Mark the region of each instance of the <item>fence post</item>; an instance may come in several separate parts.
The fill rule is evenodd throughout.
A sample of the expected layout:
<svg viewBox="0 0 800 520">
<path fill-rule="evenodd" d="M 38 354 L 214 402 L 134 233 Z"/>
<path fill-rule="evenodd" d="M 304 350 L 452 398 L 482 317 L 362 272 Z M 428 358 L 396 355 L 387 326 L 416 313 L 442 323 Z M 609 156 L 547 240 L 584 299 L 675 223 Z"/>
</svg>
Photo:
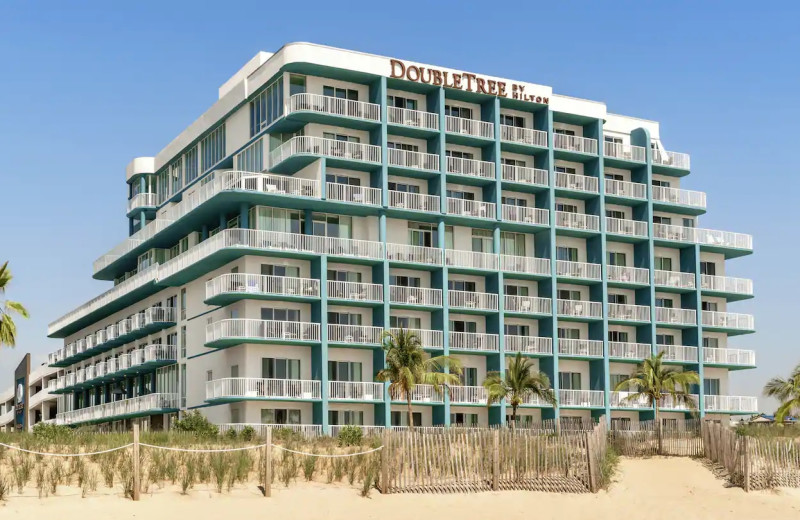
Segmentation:
<svg viewBox="0 0 800 520">
<path fill-rule="evenodd" d="M 272 432 L 270 428 L 267 428 L 266 431 L 264 451 L 263 453 L 264 465 L 263 471 L 264 477 L 264 494 L 265 498 L 271 497 L 272 469 Z"/>
<path fill-rule="evenodd" d="M 381 493 L 386 494 L 390 493 L 389 476 L 389 460 L 390 452 L 389 443 L 390 429 L 386 428 L 383 433 L 383 444 L 382 442 L 383 447 L 381 453 L 381 463 L 380 486 Z"/>
<path fill-rule="evenodd" d="M 744 484 L 744 488 L 745 492 L 750 492 L 750 474 L 749 451 L 749 440 L 747 436 L 743 436 L 743 461 L 744 465 L 743 472 Z"/>
<path fill-rule="evenodd" d="M 492 467 L 492 490 L 497 491 L 499 488 L 499 452 L 500 454 L 499 445 L 499 436 L 500 432 L 498 428 L 493 431 L 493 444 Z"/>
<path fill-rule="evenodd" d="M 133 467 L 133 479 L 132 500 L 139 501 L 140 497 L 140 464 L 139 427 L 138 420 L 135 420 L 133 424 L 133 459 L 132 463 Z"/>
<path fill-rule="evenodd" d="M 590 492 L 596 492 L 595 468 L 592 445 L 592 436 L 591 432 L 586 432 L 585 435 L 586 442 L 587 464 L 587 469 L 589 485 Z"/>
</svg>

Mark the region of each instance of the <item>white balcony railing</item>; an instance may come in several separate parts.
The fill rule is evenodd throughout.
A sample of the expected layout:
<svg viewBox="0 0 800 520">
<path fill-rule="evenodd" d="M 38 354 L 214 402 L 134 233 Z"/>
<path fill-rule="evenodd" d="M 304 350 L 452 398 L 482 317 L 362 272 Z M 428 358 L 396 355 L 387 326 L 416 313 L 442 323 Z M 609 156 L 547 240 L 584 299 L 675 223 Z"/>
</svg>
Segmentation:
<svg viewBox="0 0 800 520">
<path fill-rule="evenodd" d="M 316 323 L 285 321 L 250 319 L 225 319 L 206 325 L 206 343 L 222 340 L 236 339 L 247 340 L 281 340 L 320 341 L 320 325 Z"/>
<path fill-rule="evenodd" d="M 459 332 L 449 332 L 450 350 L 496 351 L 499 351 L 499 340 L 498 335 L 494 334 Z"/>
<path fill-rule="evenodd" d="M 609 282 L 615 282 L 637 284 L 649 284 L 649 269 L 624 266 L 608 265 L 607 268 L 607 277 Z"/>
<path fill-rule="evenodd" d="M 448 290 L 448 298 L 449 306 L 455 308 L 478 310 L 494 311 L 498 311 L 498 295 L 493 293 L 474 292 L 457 290 Z"/>
<path fill-rule="evenodd" d="M 519 352 L 523 354 L 544 354 L 542 355 L 552 354 L 552 339 L 548 337 L 505 335 L 504 338 L 505 342 L 504 346 L 506 352 Z"/>
<path fill-rule="evenodd" d="M 387 119 L 389 124 L 394 124 L 430 130 L 439 130 L 439 115 L 434 113 L 395 107 L 388 107 Z"/>
<path fill-rule="evenodd" d="M 356 301 L 383 302 L 383 286 L 380 284 L 355 282 L 327 281 L 328 299 L 336 299 Z"/>
<path fill-rule="evenodd" d="M 654 270 L 654 284 L 657 286 L 671 287 L 685 289 L 695 289 L 695 277 L 694 273 L 686 273 L 678 271 Z"/>
<path fill-rule="evenodd" d="M 754 366 L 756 361 L 755 358 L 755 351 L 750 350 L 727 348 L 712 348 L 704 347 L 702 350 L 703 362 L 707 364 L 742 365 L 743 366 Z"/>
<path fill-rule="evenodd" d="M 442 290 L 438 289 L 415 287 L 409 287 L 392 285 L 390 288 L 390 303 L 395 304 L 401 304 L 427 306 L 435 306 L 439 307 L 443 305 L 442 294 Z"/>
<path fill-rule="evenodd" d="M 600 222 L 598 216 L 589 214 L 560 211 L 556 211 L 556 226 L 566 228 L 581 230 L 596 231 L 600 231 Z"/>
<path fill-rule="evenodd" d="M 445 259 L 448 266 L 466 268 L 497 270 L 499 261 L 498 255 L 490 253 L 475 252 L 471 251 L 447 249 L 445 252 Z"/>
<path fill-rule="evenodd" d="M 647 188 L 645 184 L 622 181 L 611 179 L 604 179 L 604 190 L 606 195 L 610 195 L 629 198 L 642 199 L 647 199 Z"/>
<path fill-rule="evenodd" d="M 411 392 L 411 399 L 412 403 L 442 403 L 444 400 L 444 388 L 437 392 L 432 385 L 422 384 L 416 384 Z M 401 393 L 396 395 L 391 395 L 392 401 L 399 402 L 407 402 L 406 394 Z"/>
<path fill-rule="evenodd" d="M 479 120 L 456 117 L 447 115 L 446 118 L 446 131 L 450 133 L 455 133 L 491 139 L 494 138 L 494 123 Z"/>
<path fill-rule="evenodd" d="M 552 310 L 552 301 L 550 298 L 526 296 L 504 295 L 504 311 L 509 312 L 544 314 L 551 314 Z"/>
<path fill-rule="evenodd" d="M 319 280 L 314 279 L 263 275 L 239 273 L 227 273 L 218 276 L 206 282 L 206 300 L 227 293 L 239 293 L 260 295 L 319 297 L 320 293 Z"/>
<path fill-rule="evenodd" d="M 486 404 L 488 396 L 487 391 L 483 386 L 451 386 L 448 387 L 450 398 L 450 402 L 454 404 Z"/>
<path fill-rule="evenodd" d="M 473 217 L 492 220 L 496 219 L 496 206 L 494 203 L 472 200 L 467 200 L 449 197 L 447 199 L 447 214 L 452 215 Z"/>
<path fill-rule="evenodd" d="M 224 378 L 206 382 L 206 400 L 213 400 L 235 398 L 248 398 L 261 399 L 266 398 L 286 400 L 308 400 L 321 399 L 321 381 L 313 380 L 281 379 L 249 378 Z"/>
<path fill-rule="evenodd" d="M 539 208 L 502 204 L 502 220 L 509 222 L 516 222 L 528 224 L 542 225 L 545 226 L 549 225 L 549 210 Z"/>
<path fill-rule="evenodd" d="M 557 172 L 555 176 L 555 186 L 558 188 L 594 193 L 599 193 L 599 181 L 597 177 L 582 175 L 559 172 Z"/>
<path fill-rule="evenodd" d="M 442 349 L 444 344 L 443 340 L 444 336 L 442 330 L 412 329 L 405 329 L 406 331 L 414 334 L 419 340 L 424 349 L 438 350 Z M 402 329 L 399 328 L 393 328 L 389 330 L 395 334 Z"/>
<path fill-rule="evenodd" d="M 606 232 L 613 234 L 646 238 L 648 235 L 648 223 L 643 221 L 606 217 Z"/>
<path fill-rule="evenodd" d="M 669 395 L 663 395 L 658 404 L 658 407 L 663 410 L 688 411 L 692 411 L 697 410 L 699 403 L 699 396 L 696 394 L 689 394 L 688 399 L 675 399 Z"/>
<path fill-rule="evenodd" d="M 650 321 L 650 306 L 608 303 L 608 318 L 613 320 L 636 321 Z"/>
<path fill-rule="evenodd" d="M 298 112 L 311 112 L 363 119 L 379 122 L 381 118 L 380 109 L 380 105 L 376 104 L 336 97 L 309 93 L 299 93 L 291 96 L 288 101 L 286 108 L 286 115 Z"/>
<path fill-rule="evenodd" d="M 701 289 L 708 291 L 721 292 L 743 295 L 753 295 L 753 282 L 749 279 L 722 276 L 700 275 Z"/>
<path fill-rule="evenodd" d="M 231 430 L 235 431 L 239 433 L 245 428 L 252 428 L 259 437 L 265 437 L 267 430 L 289 430 L 305 437 L 317 437 L 323 435 L 322 425 L 304 424 L 277 424 L 255 423 L 217 423 L 220 433 L 225 433 Z"/>
<path fill-rule="evenodd" d="M 681 362 L 698 363 L 698 348 L 693 346 L 671 345 L 657 345 L 657 352 L 663 352 L 664 354 L 662 358 L 665 361 Z"/>
<path fill-rule="evenodd" d="M 652 346 L 648 343 L 612 342 L 608 342 L 609 356 L 611 358 L 618 359 L 641 360 L 650 357 L 652 352 Z"/>
<path fill-rule="evenodd" d="M 375 382 L 329 381 L 329 400 L 336 400 L 367 401 L 372 401 L 376 402 L 383 401 L 384 393 L 384 384 Z"/>
<path fill-rule="evenodd" d="M 389 261 L 408 263 L 413 263 L 443 265 L 443 251 L 439 248 L 391 243 L 386 243 L 386 254 Z"/>
<path fill-rule="evenodd" d="M 559 394 L 558 405 L 564 407 L 600 407 L 604 406 L 604 392 L 599 390 L 559 390 Z"/>
<path fill-rule="evenodd" d="M 375 163 L 381 163 L 381 148 L 378 146 L 353 142 L 309 136 L 298 136 L 290 139 L 277 148 L 270 152 L 269 161 L 270 169 L 289 158 L 298 155 L 319 155 L 339 159 L 344 159 Z"/>
<path fill-rule="evenodd" d="M 502 180 L 511 182 L 529 184 L 544 186 L 548 185 L 548 170 L 527 167 L 503 164 L 501 166 Z"/>
<path fill-rule="evenodd" d="M 128 205 L 127 209 L 129 213 L 130 212 L 142 208 L 152 208 L 157 206 L 158 196 L 154 193 L 138 193 L 132 198 L 128 201 Z"/>
<path fill-rule="evenodd" d="M 336 343 L 360 344 L 379 345 L 383 342 L 384 329 L 381 327 L 358 325 L 348 325 L 328 324 L 328 341 Z"/>
<path fill-rule="evenodd" d="M 646 162 L 646 150 L 644 147 L 626 144 L 609 142 L 604 142 L 604 155 L 607 157 L 622 159 L 631 161 L 642 162 Z"/>
<path fill-rule="evenodd" d="M 616 391 L 612 391 L 610 394 L 610 407 L 615 408 L 633 409 L 652 408 L 652 405 L 649 404 L 649 397 L 634 392 Z"/>
<path fill-rule="evenodd" d="M 587 279 L 600 280 L 601 278 L 601 265 L 597 264 L 582 262 L 577 262 L 561 260 L 556 260 L 556 274 L 563 277 Z"/>
<path fill-rule="evenodd" d="M 495 179 L 495 163 L 491 162 L 447 156 L 447 173 L 456 174 L 489 179 Z"/>
<path fill-rule="evenodd" d="M 503 271 L 519 273 L 524 273 L 548 276 L 551 274 L 551 264 L 549 259 L 523 256 L 509 255 L 500 255 L 500 264 Z"/>
<path fill-rule="evenodd" d="M 578 339 L 574 339 L 558 338 L 558 349 L 559 355 L 565 356 L 586 357 L 603 357 L 603 341 L 598 340 Z"/>
<path fill-rule="evenodd" d="M 557 312 L 559 316 L 566 316 L 586 318 L 602 318 L 602 305 L 600 302 L 596 302 L 583 300 L 565 300 L 559 299 L 557 302 Z"/>
<path fill-rule="evenodd" d="M 657 201 L 699 208 L 706 208 L 706 193 L 698 191 L 687 190 L 675 188 L 659 186 L 652 186 L 652 192 L 653 200 Z"/>
<path fill-rule="evenodd" d="M 561 150 L 580 152 L 590 154 L 598 154 L 597 140 L 595 139 L 556 133 L 554 135 L 554 148 Z"/>
<path fill-rule="evenodd" d="M 754 330 L 754 318 L 752 315 L 737 313 L 710 311 L 702 311 L 702 324 L 706 327 L 722 328 L 742 330 Z"/>
<path fill-rule="evenodd" d="M 508 125 L 501 125 L 501 140 L 504 141 L 511 142 L 533 146 L 544 147 L 548 147 L 547 138 L 547 132 L 528 128 L 517 127 Z"/>
<path fill-rule="evenodd" d="M 157 412 L 179 408 L 179 395 L 172 393 L 154 393 L 141 396 L 88 407 L 67 412 L 58 413 L 56 417 L 56 423 L 65 425 L 106 420 L 111 420 L 115 417 L 142 414 L 150 411 Z"/>
<path fill-rule="evenodd" d="M 703 245 L 726 247 L 749 250 L 753 248 L 751 235 L 731 232 L 688 227 L 662 224 L 655 223 L 653 226 L 654 238 L 675 241 L 695 243 Z"/>
<path fill-rule="evenodd" d="M 697 312 L 693 309 L 670 308 L 664 307 L 656 307 L 656 321 L 659 323 L 683 325 L 697 325 Z"/>
<path fill-rule="evenodd" d="M 389 191 L 389 208 L 439 213 L 441 209 L 439 196 L 423 194 L 394 191 Z"/>
<path fill-rule="evenodd" d="M 388 165 L 403 168 L 407 168 L 431 171 L 439 171 L 440 167 L 440 160 L 439 155 L 414 151 L 391 148 L 388 151 Z"/>
<path fill-rule="evenodd" d="M 734 396 L 712 395 L 704 395 L 704 410 L 707 412 L 720 412 L 743 413 L 747 414 L 757 412 L 758 410 L 757 398 L 750 396 Z"/>
<path fill-rule="evenodd" d="M 382 204 L 381 199 L 381 190 L 377 188 L 360 186 L 355 186 L 337 183 L 326 183 L 326 199 L 331 200 L 366 205 L 380 206 Z"/>
<path fill-rule="evenodd" d="M 690 156 L 684 153 L 665 151 L 664 152 L 657 148 L 653 149 L 652 160 L 653 164 L 669 166 L 682 169 L 689 170 L 690 168 Z"/>
</svg>

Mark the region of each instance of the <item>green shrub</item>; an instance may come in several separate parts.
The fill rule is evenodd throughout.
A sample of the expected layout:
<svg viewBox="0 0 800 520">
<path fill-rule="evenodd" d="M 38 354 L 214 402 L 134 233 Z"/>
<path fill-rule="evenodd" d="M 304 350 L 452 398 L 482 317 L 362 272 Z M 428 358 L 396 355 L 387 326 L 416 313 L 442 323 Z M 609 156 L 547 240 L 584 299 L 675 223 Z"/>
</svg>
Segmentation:
<svg viewBox="0 0 800 520">
<path fill-rule="evenodd" d="M 248 425 L 243 428 L 240 433 L 240 437 L 243 441 L 248 442 L 252 441 L 256 436 L 256 432 L 253 427 Z"/>
<path fill-rule="evenodd" d="M 199 436 L 213 437 L 218 435 L 219 431 L 218 427 L 212 423 L 198 411 L 194 409 L 194 411 L 187 412 L 183 418 L 175 422 L 174 427 L 176 431 L 188 433 L 193 433 Z"/>
<path fill-rule="evenodd" d="M 351 446 L 360 445 L 363 439 L 363 431 L 358 426 L 352 425 L 349 425 L 342 427 L 337 437 L 340 446 Z"/>
<path fill-rule="evenodd" d="M 281 428 L 277 428 L 272 431 L 272 436 L 274 441 L 280 441 L 287 442 L 298 441 L 302 440 L 302 435 L 290 428 L 282 427 Z"/>
<path fill-rule="evenodd" d="M 68 426 L 49 423 L 37 423 L 32 430 L 33 436 L 38 440 L 49 443 L 64 442 L 70 439 L 74 433 Z"/>
</svg>

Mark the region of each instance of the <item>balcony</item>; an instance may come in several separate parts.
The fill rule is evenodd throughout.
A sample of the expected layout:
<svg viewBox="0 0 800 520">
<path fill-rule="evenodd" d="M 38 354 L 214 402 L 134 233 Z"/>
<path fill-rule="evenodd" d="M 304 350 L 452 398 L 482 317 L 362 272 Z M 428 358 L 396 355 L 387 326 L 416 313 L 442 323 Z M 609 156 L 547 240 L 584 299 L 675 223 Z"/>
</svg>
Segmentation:
<svg viewBox="0 0 800 520">
<path fill-rule="evenodd" d="M 725 295 L 734 297 L 728 299 L 740 299 L 753 296 L 753 282 L 749 279 L 720 276 L 704 275 L 700 274 L 701 290 L 705 293 Z"/>
<path fill-rule="evenodd" d="M 554 133 L 554 149 L 572 152 L 576 152 L 596 155 L 598 152 L 597 140 L 595 139 L 578 136 Z"/>
<path fill-rule="evenodd" d="M 611 199 L 616 198 L 646 200 L 647 196 L 647 186 L 644 184 L 610 179 L 606 178 L 604 181 L 604 191 L 606 196 Z"/>
<path fill-rule="evenodd" d="M 547 170 L 527 167 L 502 164 L 501 169 L 502 180 L 519 184 L 538 186 L 545 187 L 549 185 L 548 180 L 549 175 Z"/>
<path fill-rule="evenodd" d="M 545 209 L 504 204 L 502 206 L 502 221 L 541 226 L 549 226 L 549 210 Z"/>
<path fill-rule="evenodd" d="M 488 270 L 497 270 L 499 261 L 498 255 L 490 253 L 475 252 L 471 251 L 446 249 L 445 256 L 446 265 L 454 268 Z"/>
<path fill-rule="evenodd" d="M 235 431 L 239 433 L 246 428 L 252 428 L 259 437 L 265 437 L 267 430 L 289 430 L 298 434 L 304 437 L 310 438 L 323 436 L 322 425 L 304 424 L 277 424 L 255 423 L 219 423 L 217 425 L 220 432 L 225 433 L 231 430 Z"/>
<path fill-rule="evenodd" d="M 83 423 L 95 423 L 113 421 L 156 414 L 176 412 L 179 408 L 179 395 L 172 393 L 155 393 L 107 403 L 66 412 L 58 413 L 56 417 L 56 424 L 71 425 Z"/>
<path fill-rule="evenodd" d="M 391 243 L 386 243 L 386 254 L 388 261 L 401 264 L 443 265 L 443 253 L 442 249 L 429 247 Z"/>
<path fill-rule="evenodd" d="M 547 337 L 504 335 L 505 344 L 504 345 L 506 353 L 521 353 L 525 355 L 551 355 L 553 351 L 552 344 L 552 339 Z"/>
<path fill-rule="evenodd" d="M 683 326 L 693 326 L 697 324 L 697 312 L 693 309 L 670 308 L 664 307 L 656 307 L 656 322 L 660 324 Z"/>
<path fill-rule="evenodd" d="M 441 213 L 440 196 L 396 191 L 389 191 L 389 201 L 388 205 L 391 209 L 414 211 L 419 211 L 427 213 Z"/>
<path fill-rule="evenodd" d="M 628 322 L 650 322 L 650 306 L 622 304 L 610 303 L 608 305 L 608 317 L 609 321 Z"/>
<path fill-rule="evenodd" d="M 678 289 L 687 289 L 685 290 L 695 289 L 695 277 L 694 273 L 687 273 L 676 271 L 654 270 L 654 284 L 659 287 L 666 287 Z"/>
<path fill-rule="evenodd" d="M 321 381 L 313 380 L 279 379 L 251 378 L 224 378 L 206 382 L 206 402 L 220 402 L 246 400 L 288 400 L 309 401 L 321 399 Z"/>
<path fill-rule="evenodd" d="M 329 400 L 334 401 L 358 401 L 383 402 L 384 398 L 384 384 L 376 382 L 359 382 L 337 381 L 329 381 L 328 386 Z"/>
<path fill-rule="evenodd" d="M 750 414 L 758 412 L 757 398 L 749 396 L 734 396 L 712 395 L 704 395 L 704 409 L 706 412 L 717 413 Z"/>
<path fill-rule="evenodd" d="M 526 128 L 507 125 L 500 125 L 501 132 L 500 137 L 502 141 L 529 146 L 544 148 L 548 148 L 547 132 L 543 131 Z"/>
<path fill-rule="evenodd" d="M 714 348 L 704 347 L 702 350 L 703 363 L 707 365 L 732 366 L 751 367 L 755 366 L 755 351 L 750 350 L 727 348 Z"/>
<path fill-rule="evenodd" d="M 91 365 L 64 376 L 59 377 L 53 392 L 58 393 L 71 392 L 86 386 L 91 386 L 125 375 L 135 374 L 152 370 L 159 367 L 174 364 L 177 359 L 177 346 L 168 344 L 153 344 L 138 348 L 114 358 Z"/>
<path fill-rule="evenodd" d="M 327 281 L 328 300 L 342 300 L 351 303 L 363 303 L 367 304 L 383 302 L 383 287 L 381 284 L 353 282 Z"/>
<path fill-rule="evenodd" d="M 670 208 L 675 205 L 702 210 L 706 210 L 706 196 L 705 192 L 687 190 L 660 186 L 652 186 L 652 195 L 655 207 L 658 207 L 663 203 Z"/>
<path fill-rule="evenodd" d="M 449 386 L 450 404 L 464 404 L 487 405 L 488 394 L 486 389 L 481 386 Z"/>
<path fill-rule="evenodd" d="M 500 263 L 502 271 L 514 273 L 521 275 L 525 275 L 539 277 L 549 277 L 551 274 L 551 264 L 549 259 L 523 256 L 509 255 L 500 255 Z"/>
<path fill-rule="evenodd" d="M 129 216 L 133 213 L 137 211 L 156 208 L 158 204 L 158 196 L 154 193 L 140 193 L 135 195 L 128 201 L 127 208 L 127 212 Z"/>
<path fill-rule="evenodd" d="M 205 303 L 211 305 L 226 305 L 232 302 L 243 298 L 264 300 L 305 300 L 319 298 L 320 294 L 319 280 L 314 279 L 239 273 L 227 273 L 218 276 L 206 282 L 205 293 Z"/>
<path fill-rule="evenodd" d="M 446 125 L 446 132 L 485 139 L 494 139 L 494 123 L 478 120 L 456 117 L 447 115 L 445 119 Z"/>
<path fill-rule="evenodd" d="M 559 356 L 567 358 L 571 357 L 576 358 L 603 358 L 603 341 L 597 340 L 558 338 L 558 350 Z"/>
<path fill-rule="evenodd" d="M 291 96 L 288 101 L 285 112 L 286 116 L 303 112 L 325 116 L 336 116 L 332 118 L 325 118 L 317 119 L 312 117 L 311 120 L 326 123 L 335 123 L 338 118 L 352 118 L 366 120 L 377 123 L 381 122 L 380 105 L 376 104 L 324 95 L 307 93 L 299 93 Z"/>
<path fill-rule="evenodd" d="M 638 285 L 649 285 L 649 269 L 624 266 L 608 265 L 606 269 L 608 282 L 612 283 Z"/>
<path fill-rule="evenodd" d="M 316 323 L 249 319 L 225 319 L 206 325 L 206 346 L 221 348 L 243 343 L 315 343 L 320 341 L 320 325 Z"/>
<path fill-rule="evenodd" d="M 585 318 L 594 319 L 602 319 L 602 303 L 583 300 L 565 300 L 559 299 L 557 302 L 557 312 L 559 317 Z"/>
<path fill-rule="evenodd" d="M 685 170 L 690 170 L 690 157 L 688 154 L 676 152 L 664 151 L 658 148 L 653 148 L 652 163 L 657 166 L 663 166 Z"/>
<path fill-rule="evenodd" d="M 698 348 L 691 346 L 669 345 L 657 345 L 657 352 L 664 353 L 662 358 L 665 362 L 688 363 L 698 363 Z"/>
<path fill-rule="evenodd" d="M 328 324 L 328 343 L 342 343 L 352 345 L 364 345 L 379 346 L 383 344 L 384 330 L 382 327 L 355 325 L 348 325 Z"/>
<path fill-rule="evenodd" d="M 457 198 L 447 197 L 447 214 L 453 216 L 460 216 L 484 219 L 496 220 L 496 205 L 492 203 L 480 201 L 459 199 Z"/>
<path fill-rule="evenodd" d="M 381 190 L 377 188 L 347 185 L 338 183 L 326 183 L 326 199 L 329 200 L 363 205 L 378 206 L 382 206 L 381 195 Z"/>
<path fill-rule="evenodd" d="M 429 350 L 443 350 L 443 339 L 444 335 L 441 330 L 413 329 L 405 329 L 407 332 L 412 333 L 417 336 L 423 348 Z M 397 328 L 393 328 L 389 330 L 393 333 L 397 333 L 403 329 Z"/>
<path fill-rule="evenodd" d="M 648 409 L 652 407 L 647 396 L 642 395 L 638 395 L 634 392 L 612 391 L 610 394 L 610 408 L 631 409 Z"/>
<path fill-rule="evenodd" d="M 652 346 L 648 343 L 613 342 L 611 340 L 608 344 L 609 352 L 609 358 L 617 360 L 634 361 L 638 362 L 650 357 L 652 353 Z"/>
<path fill-rule="evenodd" d="M 724 250 L 728 248 L 741 250 L 743 252 L 752 251 L 752 236 L 739 233 L 687 227 L 653 223 L 654 238 L 669 241 L 674 241 L 696 243 L 704 247 L 710 251 L 726 252 L 730 258 L 730 252 Z"/>
<path fill-rule="evenodd" d="M 557 172 L 555 175 L 555 187 L 561 189 L 595 194 L 599 192 L 599 181 L 597 177 L 582 175 Z"/>
<path fill-rule="evenodd" d="M 12 409 L 4 413 L 0 414 L 0 427 L 2 427 L 12 423 L 15 417 L 15 411 Z"/>
<path fill-rule="evenodd" d="M 287 171 L 297 170 L 307 165 L 317 157 L 322 156 L 330 159 L 329 165 L 356 168 L 364 168 L 358 165 L 365 163 L 377 164 L 381 163 L 381 148 L 378 146 L 353 142 L 309 136 L 298 136 L 290 139 L 269 153 L 269 170 L 281 173 Z"/>
<path fill-rule="evenodd" d="M 442 290 L 438 289 L 415 287 L 409 287 L 392 285 L 390 288 L 390 303 L 395 306 L 426 307 L 441 307 L 443 303 L 442 298 Z"/>
<path fill-rule="evenodd" d="M 750 332 L 754 331 L 754 318 L 752 315 L 737 313 L 710 311 L 702 311 L 702 324 L 704 329 L 726 331 L 730 333 L 737 332 Z"/>
<path fill-rule="evenodd" d="M 525 296 L 504 295 L 504 309 L 506 313 L 534 314 L 549 315 L 552 313 L 552 300 L 549 298 Z"/>
<path fill-rule="evenodd" d="M 598 216 L 594 215 L 561 211 L 556 211 L 556 217 L 555 221 L 557 227 L 581 231 L 594 232 L 598 232 L 600 229 L 600 221 Z"/>
<path fill-rule="evenodd" d="M 439 128 L 439 115 L 435 113 L 407 109 L 395 107 L 388 107 L 387 122 L 392 125 L 400 125 L 405 127 L 438 132 Z"/>
<path fill-rule="evenodd" d="M 447 173 L 460 175 L 487 180 L 495 180 L 495 163 L 491 162 L 447 156 Z"/>
<path fill-rule="evenodd" d="M 688 412 L 697 410 L 699 402 L 699 396 L 696 394 L 689 394 L 688 400 L 682 400 L 680 401 L 675 399 L 669 395 L 663 395 L 658 404 L 659 409 L 670 411 L 681 411 Z"/>
<path fill-rule="evenodd" d="M 449 332 L 450 350 L 465 351 L 494 352 L 499 351 L 499 335 L 493 334 L 462 332 Z"/>
<path fill-rule="evenodd" d="M 648 235 L 648 222 L 614 218 L 610 217 L 606 217 L 606 232 L 610 234 L 647 239 Z"/>
<path fill-rule="evenodd" d="M 557 276 L 567 278 L 572 278 L 588 280 L 601 280 L 601 265 L 597 264 L 582 262 L 577 262 L 561 260 L 556 260 L 556 272 Z"/>
<path fill-rule="evenodd" d="M 443 387 L 441 392 L 437 392 L 432 385 L 422 384 L 416 384 L 411 392 L 411 399 L 412 403 L 421 404 L 440 404 L 444 402 L 443 392 L 445 391 Z M 407 397 L 403 394 L 390 395 L 393 402 L 402 403 L 407 402 Z"/>
<path fill-rule="evenodd" d="M 440 172 L 440 155 L 413 151 L 390 148 L 388 151 L 388 165 L 391 167 L 432 172 Z"/>
<path fill-rule="evenodd" d="M 617 159 L 623 161 L 629 161 L 642 163 L 646 162 L 646 148 L 640 146 L 618 143 L 608 142 L 604 142 L 604 155 L 606 158 Z"/>
<path fill-rule="evenodd" d="M 596 390 L 559 390 L 559 394 L 558 403 L 560 407 L 585 408 L 603 407 L 605 403 L 604 391 Z"/>
<path fill-rule="evenodd" d="M 448 289 L 448 300 L 450 308 L 457 309 L 464 311 L 490 311 L 488 312 L 498 311 L 498 295 L 494 293 L 488 293 L 464 291 Z"/>
</svg>

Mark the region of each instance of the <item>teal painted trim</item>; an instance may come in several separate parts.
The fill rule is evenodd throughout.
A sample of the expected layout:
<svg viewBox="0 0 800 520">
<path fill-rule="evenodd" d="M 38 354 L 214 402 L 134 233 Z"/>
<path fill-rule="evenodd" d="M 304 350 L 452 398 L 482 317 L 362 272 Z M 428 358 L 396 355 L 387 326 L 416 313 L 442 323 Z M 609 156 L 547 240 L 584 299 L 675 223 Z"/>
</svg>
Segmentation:
<svg viewBox="0 0 800 520">
<path fill-rule="evenodd" d="M 326 179 L 327 171 L 327 162 L 326 157 L 322 157 L 318 160 L 320 160 L 320 196 L 321 200 L 327 200 L 327 184 Z"/>
<path fill-rule="evenodd" d="M 329 385 L 328 362 L 329 358 L 328 345 L 328 293 L 327 280 L 328 260 L 327 256 L 321 256 L 319 261 L 320 263 L 320 333 L 321 345 L 312 347 L 312 351 L 318 348 L 320 353 L 320 367 L 321 395 L 321 419 L 320 423 L 324 432 L 329 432 L 329 419 L 328 415 L 329 407 Z"/>
<path fill-rule="evenodd" d="M 558 353 L 559 345 L 558 337 L 557 286 L 556 251 L 556 230 L 555 213 L 556 209 L 555 196 L 555 176 L 554 167 L 555 157 L 553 123 L 553 112 L 547 108 L 546 119 L 546 128 L 548 143 L 545 168 L 548 172 L 549 186 L 548 206 L 550 222 L 549 236 L 550 244 L 549 250 L 551 262 L 551 272 L 550 277 L 551 283 L 552 329 L 551 333 L 552 341 L 552 387 L 558 399 L 560 389 L 559 380 L 559 357 Z M 558 419 L 560 415 L 560 398 L 557 406 L 553 407 L 553 418 Z"/>
<path fill-rule="evenodd" d="M 219 406 L 223 405 L 223 403 L 204 403 L 204 404 L 188 407 L 187 406 L 187 410 L 191 410 L 210 407 Z"/>
<path fill-rule="evenodd" d="M 382 193 L 382 200 L 384 208 L 388 207 L 389 198 L 388 189 L 388 124 L 387 79 L 385 76 L 381 76 L 378 87 L 378 92 L 381 115 L 381 140 L 380 144 L 382 161 L 381 166 L 381 184 L 380 188 Z"/>
<path fill-rule="evenodd" d="M 389 262 L 387 261 L 381 265 L 382 271 L 383 294 L 384 299 L 381 311 L 382 313 L 384 331 L 390 327 L 391 316 L 390 301 L 390 271 Z M 386 382 L 384 385 L 384 401 L 382 409 L 383 413 L 382 422 L 384 426 L 391 426 L 391 399 L 388 388 L 390 383 Z M 381 212 L 379 219 L 379 237 L 382 242 L 386 243 L 388 235 L 387 226 L 387 218 L 385 212 Z M 373 364 L 377 360 L 382 360 L 382 367 L 385 367 L 386 355 L 384 350 L 379 354 L 373 354 Z M 375 410 L 376 415 L 375 424 L 379 424 L 377 414 L 382 408 L 376 405 Z M 373 365 L 373 371 L 376 375 L 379 369 Z"/>
<path fill-rule="evenodd" d="M 704 359 L 703 335 L 702 314 L 701 276 L 700 269 L 700 245 L 693 245 L 695 262 L 695 281 L 696 289 L 695 296 L 696 300 L 698 357 L 698 376 L 700 381 L 698 387 L 698 409 L 700 418 L 704 418 L 706 414 L 704 405 L 705 401 L 705 389 L 704 380 L 705 378 L 703 358 Z"/>
<path fill-rule="evenodd" d="M 608 309 L 608 286 L 607 267 L 608 260 L 607 229 L 605 202 L 605 193 L 603 131 L 603 120 L 596 121 L 599 153 L 597 160 L 597 168 L 599 196 L 600 229 L 602 237 L 600 241 L 601 251 L 602 309 L 602 339 L 604 347 L 602 364 L 603 376 L 604 401 L 605 405 L 604 409 L 607 425 L 610 426 L 611 422 L 610 397 L 611 393 L 610 384 L 610 359 L 608 345 L 609 330 Z"/>
</svg>

